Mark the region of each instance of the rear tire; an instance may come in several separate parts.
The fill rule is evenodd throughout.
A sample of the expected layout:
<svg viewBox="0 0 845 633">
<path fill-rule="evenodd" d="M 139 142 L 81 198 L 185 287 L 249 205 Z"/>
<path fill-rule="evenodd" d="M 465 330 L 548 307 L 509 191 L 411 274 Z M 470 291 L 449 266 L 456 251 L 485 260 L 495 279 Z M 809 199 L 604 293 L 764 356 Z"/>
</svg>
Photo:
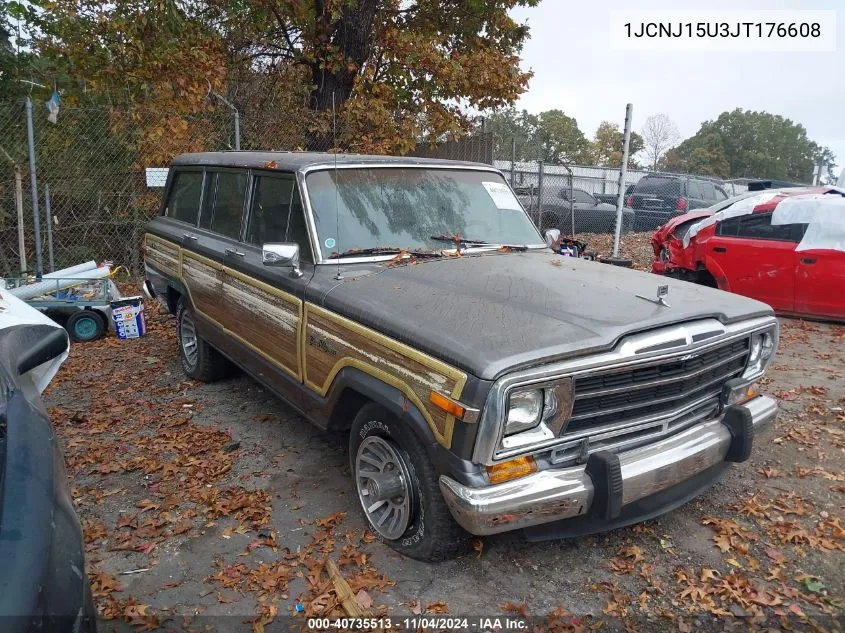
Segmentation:
<svg viewBox="0 0 845 633">
<path fill-rule="evenodd" d="M 69 316 L 65 326 L 72 340 L 78 342 L 86 342 L 96 340 L 102 337 L 105 332 L 105 321 L 101 314 L 93 310 L 85 309 L 74 312 Z"/>
<path fill-rule="evenodd" d="M 177 331 L 177 340 L 179 344 L 179 356 L 184 373 L 191 378 L 205 382 L 213 382 L 228 376 L 231 370 L 231 363 L 197 334 L 194 311 L 182 297 L 178 302 L 176 311 Z"/>
<path fill-rule="evenodd" d="M 362 509 L 371 529 L 382 541 L 403 555 L 426 562 L 437 562 L 453 558 L 469 551 L 471 537 L 454 521 L 441 493 L 436 472 L 424 448 L 408 430 L 398 423 L 395 417 L 380 405 L 370 403 L 363 406 L 353 421 L 349 441 L 351 471 Z M 392 491 L 389 498 L 378 500 L 385 490 Z"/>
</svg>

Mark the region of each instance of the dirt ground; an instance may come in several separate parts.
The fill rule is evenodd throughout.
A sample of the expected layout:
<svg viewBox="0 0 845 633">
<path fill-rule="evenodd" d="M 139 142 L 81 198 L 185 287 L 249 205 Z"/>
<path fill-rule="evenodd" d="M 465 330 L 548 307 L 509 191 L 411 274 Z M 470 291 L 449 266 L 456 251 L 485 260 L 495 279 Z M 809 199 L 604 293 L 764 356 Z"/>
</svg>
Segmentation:
<svg viewBox="0 0 845 633">
<path fill-rule="evenodd" d="M 469 616 L 531 615 L 538 631 L 639 630 L 836 630 L 842 626 L 845 532 L 841 522 L 845 500 L 845 327 L 783 319 L 780 350 L 763 388 L 780 399 L 781 412 L 771 435 L 756 439 L 751 461 L 737 465 L 709 492 L 660 519 L 601 535 L 565 541 L 527 543 L 512 534 L 476 540 L 473 554 L 437 566 L 402 558 L 368 533 L 350 480 L 345 437 L 325 436 L 242 373 L 212 385 L 186 379 L 178 363 L 173 317 L 148 304 L 149 335 L 123 342 L 111 337 L 94 343 L 77 344 L 46 395 L 52 418 L 64 445 L 74 500 L 85 531 L 88 571 L 103 621 L 101 630 L 281 631 L 306 629 L 308 616 L 343 615 L 343 590 L 330 579 L 329 568 L 335 562 L 348 585 L 353 609 L 397 619 L 422 614 Z"/>
</svg>

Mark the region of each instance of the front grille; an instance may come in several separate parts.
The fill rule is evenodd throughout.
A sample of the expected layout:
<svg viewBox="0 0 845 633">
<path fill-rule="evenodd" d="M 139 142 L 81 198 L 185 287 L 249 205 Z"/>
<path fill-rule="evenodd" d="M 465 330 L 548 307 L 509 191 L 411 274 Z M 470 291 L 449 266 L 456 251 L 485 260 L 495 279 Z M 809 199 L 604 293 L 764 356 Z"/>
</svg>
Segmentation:
<svg viewBox="0 0 845 633">
<path fill-rule="evenodd" d="M 732 341 L 700 353 L 694 353 L 626 369 L 594 372 L 575 377 L 575 399 L 572 413 L 564 435 L 569 435 L 594 429 L 602 430 L 645 419 L 664 418 L 688 408 L 693 403 L 718 397 L 725 382 L 741 375 L 746 365 L 749 342 L 748 337 Z"/>
</svg>

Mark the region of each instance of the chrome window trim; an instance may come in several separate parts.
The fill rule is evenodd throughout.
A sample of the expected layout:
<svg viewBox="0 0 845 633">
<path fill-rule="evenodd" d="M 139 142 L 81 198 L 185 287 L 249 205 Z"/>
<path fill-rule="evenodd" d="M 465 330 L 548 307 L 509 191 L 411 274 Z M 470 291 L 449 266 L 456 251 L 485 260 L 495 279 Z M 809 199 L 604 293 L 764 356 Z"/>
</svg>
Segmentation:
<svg viewBox="0 0 845 633">
<path fill-rule="evenodd" d="M 491 166 L 481 165 L 472 165 L 430 164 L 423 162 L 370 162 L 363 161 L 356 163 L 346 163 L 336 165 L 330 162 L 310 165 L 296 171 L 297 180 L 299 184 L 303 207 L 306 211 L 306 222 L 316 265 L 328 265 L 368 263 L 387 261 L 393 259 L 396 255 L 382 255 L 328 260 L 322 256 L 316 224 L 305 178 L 311 173 L 318 171 L 330 171 L 334 170 L 371 168 L 376 169 L 398 169 L 409 168 L 458 171 L 471 171 L 488 172 L 499 176 L 513 194 L 527 220 L 534 226 L 533 222 L 519 201 L 518 197 L 501 171 Z M 541 249 L 548 248 L 539 230 L 534 227 L 540 240 L 535 244 L 525 245 L 530 249 Z"/>
<path fill-rule="evenodd" d="M 707 318 L 692 322 L 667 326 L 653 331 L 625 336 L 610 351 L 539 366 L 508 374 L 495 381 L 487 397 L 480 420 L 472 460 L 476 464 L 491 465 L 515 455 L 496 457 L 496 450 L 500 446 L 504 429 L 504 416 L 507 410 L 506 403 L 508 393 L 513 389 L 551 381 L 566 376 L 574 376 L 598 369 L 607 370 L 622 369 L 669 359 L 693 352 L 699 353 L 760 331 L 775 327 L 775 352 L 778 344 L 778 322 L 774 315 L 750 319 L 725 326 L 716 319 Z M 720 332 L 698 342 L 691 341 L 696 332 L 705 333 L 715 332 L 717 328 Z M 559 437 L 543 446 L 543 451 L 562 443 L 568 442 L 571 438 Z M 526 454 L 539 450 L 537 446 L 527 446 L 517 454 Z"/>
</svg>

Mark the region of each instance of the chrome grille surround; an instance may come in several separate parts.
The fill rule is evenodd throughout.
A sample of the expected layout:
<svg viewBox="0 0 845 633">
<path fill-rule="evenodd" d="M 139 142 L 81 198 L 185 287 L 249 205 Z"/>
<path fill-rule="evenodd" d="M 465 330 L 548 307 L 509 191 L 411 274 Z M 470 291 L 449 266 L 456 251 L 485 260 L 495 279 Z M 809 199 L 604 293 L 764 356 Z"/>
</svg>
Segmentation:
<svg viewBox="0 0 845 633">
<path fill-rule="evenodd" d="M 546 452 L 553 464 L 582 463 L 588 454 L 597 450 L 623 450 L 641 445 L 680 431 L 718 414 L 720 410 L 719 395 L 726 380 L 742 375 L 747 351 L 747 342 L 753 333 L 773 329 L 777 340 L 778 322 L 773 316 L 755 318 L 726 326 L 715 319 L 706 319 L 626 336 L 611 351 L 548 364 L 506 375 L 496 381 L 490 391 L 480 421 L 473 457 L 474 462 L 488 465 L 523 454 Z M 551 383 L 563 377 L 572 377 L 576 384 L 573 416 L 559 435 L 534 444 L 508 449 L 501 446 L 508 393 L 513 389 Z M 627 401 L 611 407 L 584 408 L 591 399 L 598 402 L 619 394 Z M 634 396 L 638 391 L 643 398 L 638 402 Z M 596 420 L 596 412 L 608 417 Z M 621 384 L 612 384 L 621 377 Z"/>
</svg>

